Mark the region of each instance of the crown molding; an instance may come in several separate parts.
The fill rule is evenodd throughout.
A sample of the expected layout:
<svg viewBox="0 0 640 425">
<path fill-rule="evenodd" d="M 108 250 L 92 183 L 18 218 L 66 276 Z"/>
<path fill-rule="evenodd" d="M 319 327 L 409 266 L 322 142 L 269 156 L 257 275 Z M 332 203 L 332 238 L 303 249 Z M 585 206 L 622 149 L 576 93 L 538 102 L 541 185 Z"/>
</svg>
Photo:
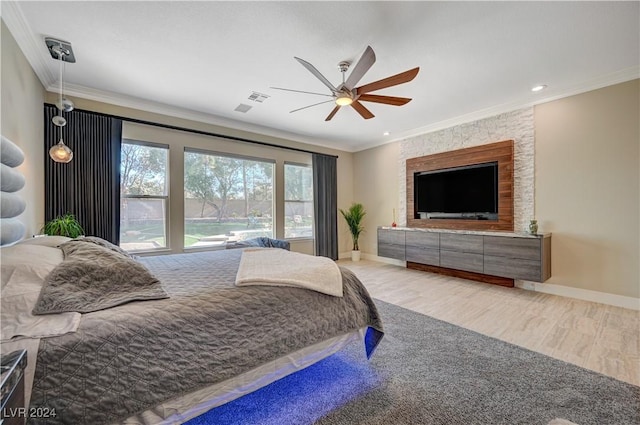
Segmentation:
<svg viewBox="0 0 640 425">
<path fill-rule="evenodd" d="M 56 78 L 49 68 L 47 62 L 48 55 L 43 55 L 43 49 L 45 49 L 44 39 L 36 36 L 27 22 L 17 2 L 15 1 L 2 1 L 2 19 L 5 23 L 43 86 L 47 87 L 54 83 Z"/>
<path fill-rule="evenodd" d="M 356 146 L 356 151 L 368 149 L 386 144 L 395 142 L 445 129 L 520 109 L 526 108 L 572 96 L 613 85 L 640 78 L 640 66 L 635 66 L 623 70 L 601 76 L 559 91 L 549 92 L 546 97 L 532 100 L 531 95 L 523 97 L 515 101 L 483 109 L 449 119 L 440 121 L 426 126 L 404 132 L 400 134 L 392 140 L 387 141 L 375 144 Z"/>
<path fill-rule="evenodd" d="M 549 92 L 545 98 L 531 99 L 535 94 L 528 94 L 515 101 L 483 109 L 401 133 L 392 140 L 354 145 L 348 145 L 337 143 L 329 143 L 325 140 L 302 136 L 298 134 L 272 128 L 229 119 L 214 115 L 133 97 L 72 84 L 65 84 L 65 92 L 70 95 L 96 101 L 190 120 L 229 128 L 237 130 L 253 132 L 264 135 L 352 153 L 372 148 L 475 121 L 568 97 L 635 79 L 640 78 L 640 66 L 635 66 L 590 80 L 561 91 Z M 55 80 L 45 88 L 49 91 L 56 92 Z"/>
</svg>

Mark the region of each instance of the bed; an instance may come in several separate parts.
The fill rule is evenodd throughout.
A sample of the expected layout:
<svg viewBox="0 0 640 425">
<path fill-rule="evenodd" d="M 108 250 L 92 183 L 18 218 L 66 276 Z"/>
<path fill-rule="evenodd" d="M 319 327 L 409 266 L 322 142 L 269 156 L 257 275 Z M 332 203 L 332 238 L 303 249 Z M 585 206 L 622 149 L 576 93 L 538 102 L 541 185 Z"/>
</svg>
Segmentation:
<svg viewBox="0 0 640 425">
<path fill-rule="evenodd" d="M 180 423 L 318 361 L 358 338 L 364 345 L 363 354 L 370 356 L 383 335 L 382 325 L 374 303 L 357 277 L 347 269 L 339 268 L 343 296 L 333 296 L 313 290 L 286 286 L 236 286 L 236 276 L 246 250 L 238 249 L 129 259 L 146 269 L 160 284 L 162 292 L 156 286 L 147 288 L 139 301 L 101 305 L 99 310 L 80 314 L 46 303 L 41 288 L 51 286 L 52 277 L 74 253 L 61 254 L 60 240 L 45 238 L 40 241 L 30 240 L 2 250 L 3 264 L 3 352 L 20 346 L 30 347 L 29 360 L 33 375 L 29 407 L 40 412 L 55 411 L 55 417 L 30 418 L 28 424 L 141 424 Z M 52 314 L 33 316 L 31 310 L 38 312 L 43 302 Z M 105 242 L 99 249 L 100 257 L 92 261 L 102 261 L 103 251 L 112 251 Z M 105 276 L 128 275 L 124 272 L 106 273 Z"/>
</svg>

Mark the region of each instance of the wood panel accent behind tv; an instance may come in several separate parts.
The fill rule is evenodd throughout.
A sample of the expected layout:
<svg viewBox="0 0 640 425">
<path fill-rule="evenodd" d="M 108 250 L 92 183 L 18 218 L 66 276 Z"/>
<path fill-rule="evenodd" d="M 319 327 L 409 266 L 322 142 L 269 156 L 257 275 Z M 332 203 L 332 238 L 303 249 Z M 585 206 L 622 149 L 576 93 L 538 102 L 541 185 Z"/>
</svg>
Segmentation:
<svg viewBox="0 0 640 425">
<path fill-rule="evenodd" d="M 514 144 L 513 139 L 499 142 L 414 158 L 406 159 L 407 227 L 428 228 L 440 228 L 466 230 L 495 231 L 514 231 Z M 415 219 L 414 194 L 414 173 L 429 171 L 486 163 L 488 162 L 498 162 L 498 220 L 436 219 Z"/>
</svg>

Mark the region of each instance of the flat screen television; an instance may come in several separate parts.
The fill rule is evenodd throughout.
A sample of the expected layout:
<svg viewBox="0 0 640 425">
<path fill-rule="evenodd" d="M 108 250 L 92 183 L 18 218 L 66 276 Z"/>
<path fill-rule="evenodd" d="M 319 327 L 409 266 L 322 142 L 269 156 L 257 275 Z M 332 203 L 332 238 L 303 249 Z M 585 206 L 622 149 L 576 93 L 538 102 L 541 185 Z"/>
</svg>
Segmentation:
<svg viewBox="0 0 640 425">
<path fill-rule="evenodd" d="M 415 218 L 432 219 L 461 219 L 498 220 L 498 162 L 491 162 L 460 167 L 414 173 L 414 196 Z"/>
</svg>

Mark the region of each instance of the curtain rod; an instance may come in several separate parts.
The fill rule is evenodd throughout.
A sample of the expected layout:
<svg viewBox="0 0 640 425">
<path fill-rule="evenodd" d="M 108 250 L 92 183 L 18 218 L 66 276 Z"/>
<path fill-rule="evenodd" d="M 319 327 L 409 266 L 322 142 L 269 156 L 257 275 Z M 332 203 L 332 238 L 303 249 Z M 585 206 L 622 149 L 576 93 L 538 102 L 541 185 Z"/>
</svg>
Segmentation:
<svg viewBox="0 0 640 425">
<path fill-rule="evenodd" d="M 200 130 L 193 129 L 166 124 L 132 118 L 86 110 L 76 108 L 75 111 L 84 112 L 106 117 L 114 118 L 133 123 L 153 126 L 163 128 L 191 133 L 208 136 L 215 137 L 247 143 L 287 150 L 311 154 L 315 154 L 324 155 L 330 157 L 338 158 L 337 155 L 324 154 L 324 153 L 297 148 L 284 146 L 280 145 L 233 136 L 226 135 Z M 45 106 L 49 106 L 56 107 L 56 105 L 45 102 Z"/>
</svg>

